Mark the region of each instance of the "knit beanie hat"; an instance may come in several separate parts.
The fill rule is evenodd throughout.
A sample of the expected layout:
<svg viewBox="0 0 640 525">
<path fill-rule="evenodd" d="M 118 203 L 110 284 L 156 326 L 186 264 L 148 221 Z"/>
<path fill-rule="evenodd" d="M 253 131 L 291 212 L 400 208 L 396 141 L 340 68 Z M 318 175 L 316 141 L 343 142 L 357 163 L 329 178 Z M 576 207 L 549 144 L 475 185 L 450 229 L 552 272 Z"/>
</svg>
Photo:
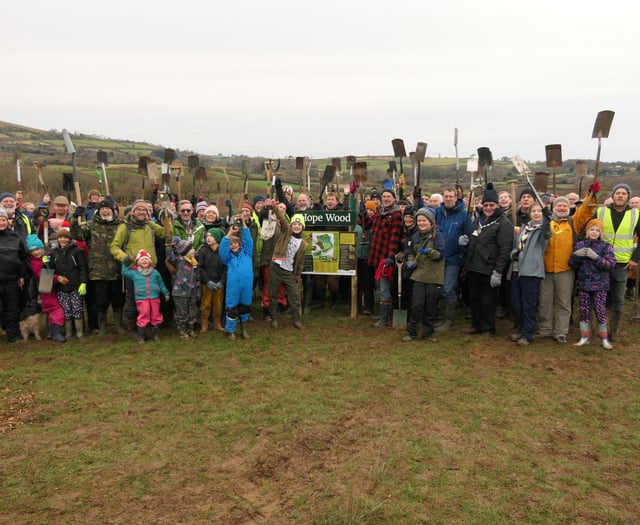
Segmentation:
<svg viewBox="0 0 640 525">
<path fill-rule="evenodd" d="M 0 202 L 6 198 L 9 197 L 15 200 L 15 196 L 13 193 L 9 192 L 4 192 L 0 194 Z"/>
<path fill-rule="evenodd" d="M 0 216 L 1 216 L 8 220 L 8 214 L 4 207 L 0 207 Z"/>
<path fill-rule="evenodd" d="M 113 211 L 115 211 L 115 207 L 114 202 L 110 199 L 105 199 L 101 201 L 98 204 L 96 209 L 99 210 L 104 207 L 110 208 Z"/>
<path fill-rule="evenodd" d="M 415 216 L 416 218 L 421 215 L 427 218 L 433 227 L 435 223 L 435 216 L 433 212 L 430 208 L 426 207 L 422 207 L 416 211 Z"/>
<path fill-rule="evenodd" d="M 132 203 L 130 212 L 133 213 L 137 208 L 142 207 L 146 210 L 147 210 L 147 206 L 146 202 L 142 199 L 137 199 Z"/>
<path fill-rule="evenodd" d="M 260 202 L 265 200 L 264 196 L 257 194 L 259 195 L 255 195 L 255 196 L 253 199 L 253 205 L 255 208 L 256 203 Z"/>
<path fill-rule="evenodd" d="M 388 193 L 392 195 L 395 200 L 396 196 L 396 195 L 394 190 L 390 188 L 386 188 L 382 190 L 381 194 Z"/>
<path fill-rule="evenodd" d="M 293 223 L 296 222 L 301 223 L 303 228 L 305 227 L 305 220 L 303 215 L 299 213 L 296 213 L 291 217 L 291 221 L 289 222 Z"/>
<path fill-rule="evenodd" d="M 627 190 L 628 198 L 631 198 L 632 192 L 631 188 L 628 184 L 624 183 L 620 183 L 615 185 L 612 189 L 611 197 L 612 196 L 613 198 L 614 193 L 619 189 L 623 189 Z M 2 200 L 1 197 L 0 200 Z"/>
<path fill-rule="evenodd" d="M 525 195 L 529 195 L 533 198 L 535 199 L 535 195 L 533 190 L 529 187 L 526 187 L 520 192 L 518 201 L 519 200 L 521 200 L 524 194 Z"/>
<path fill-rule="evenodd" d="M 412 205 L 406 205 L 403 212 L 403 217 L 409 215 L 413 216 L 415 211 Z"/>
<path fill-rule="evenodd" d="M 44 244 L 43 243 L 38 237 L 36 234 L 31 234 L 27 236 L 26 241 L 26 247 L 29 252 L 34 251 L 34 250 L 44 248 Z"/>
<path fill-rule="evenodd" d="M 148 259 L 151 263 L 152 259 L 149 253 L 143 249 L 140 249 L 136 255 L 135 260 L 137 265 L 139 265 L 141 260 L 145 258 Z"/>
<path fill-rule="evenodd" d="M 180 239 L 182 240 L 177 241 L 175 245 L 175 246 L 177 253 L 184 256 L 185 255 L 193 248 L 193 243 L 189 241 Z"/>
<path fill-rule="evenodd" d="M 219 228 L 211 228 L 207 230 L 207 233 L 211 234 L 213 236 L 217 243 L 220 243 L 221 240 L 224 235 L 224 232 Z"/>
<path fill-rule="evenodd" d="M 372 201 L 370 200 L 365 203 L 365 208 L 374 212 L 378 211 L 377 210 L 376 204 Z"/>
<path fill-rule="evenodd" d="M 496 204 L 499 204 L 498 194 L 494 188 L 493 183 L 489 182 L 487 185 L 485 190 L 483 194 L 482 203 L 492 202 Z"/>
<path fill-rule="evenodd" d="M 604 232 L 604 227 L 603 222 L 596 218 L 592 218 L 586 225 L 584 231 L 588 232 L 589 229 L 593 227 L 597 227 L 600 231 L 600 237 L 602 237 Z"/>
<path fill-rule="evenodd" d="M 216 205 L 211 204 L 207 206 L 207 207 L 205 210 L 205 216 L 208 211 L 212 211 L 215 212 L 216 216 L 220 219 L 220 215 L 219 210 Z"/>
<path fill-rule="evenodd" d="M 56 232 L 57 236 L 57 238 L 64 237 L 71 238 L 70 231 L 70 223 L 66 220 L 62 222 L 62 223 Z"/>
<path fill-rule="evenodd" d="M 196 206 L 195 210 L 196 214 L 200 211 L 202 210 L 206 210 L 208 207 L 209 206 L 207 202 L 205 201 L 200 201 Z"/>
<path fill-rule="evenodd" d="M 251 211 L 253 211 L 253 206 L 248 202 L 246 201 L 241 204 L 241 208 L 247 208 Z"/>
<path fill-rule="evenodd" d="M 553 207 L 554 209 L 558 202 L 564 202 L 566 205 L 570 207 L 570 202 L 568 198 L 564 196 L 559 196 L 557 197 L 556 197 L 553 203 Z"/>
</svg>

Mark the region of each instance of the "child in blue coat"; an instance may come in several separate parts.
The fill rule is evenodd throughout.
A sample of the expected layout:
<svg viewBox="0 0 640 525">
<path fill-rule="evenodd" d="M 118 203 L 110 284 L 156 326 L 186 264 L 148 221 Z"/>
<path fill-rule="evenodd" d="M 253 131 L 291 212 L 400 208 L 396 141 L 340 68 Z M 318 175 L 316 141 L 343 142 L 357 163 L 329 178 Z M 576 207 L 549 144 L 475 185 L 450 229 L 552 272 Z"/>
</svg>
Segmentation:
<svg viewBox="0 0 640 525">
<path fill-rule="evenodd" d="M 249 338 L 246 328 L 247 323 L 249 319 L 253 293 L 253 263 L 252 259 L 253 243 L 250 231 L 245 222 L 241 215 L 236 219 L 226 235 L 220 242 L 219 253 L 223 263 L 227 266 L 227 278 L 225 299 L 226 303 L 226 323 L 225 328 L 230 340 L 236 340 L 235 333 L 239 318 L 241 326 L 241 335 L 244 340 Z M 241 231 L 241 237 L 237 236 Z"/>
</svg>

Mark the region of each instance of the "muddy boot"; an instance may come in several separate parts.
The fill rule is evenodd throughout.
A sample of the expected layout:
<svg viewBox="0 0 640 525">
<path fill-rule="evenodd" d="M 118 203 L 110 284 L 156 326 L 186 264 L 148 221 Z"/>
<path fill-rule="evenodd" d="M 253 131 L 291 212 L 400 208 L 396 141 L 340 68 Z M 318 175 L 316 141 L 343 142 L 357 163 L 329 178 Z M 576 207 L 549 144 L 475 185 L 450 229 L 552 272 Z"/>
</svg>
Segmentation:
<svg viewBox="0 0 640 525">
<path fill-rule="evenodd" d="M 247 323 L 245 322 L 240 322 L 241 332 L 241 337 L 244 339 L 249 339 L 249 335 L 247 331 Z"/>
<path fill-rule="evenodd" d="M 230 341 L 234 341 L 236 340 L 236 336 L 235 333 L 231 332 L 232 333 L 228 333 L 228 338 Z"/>
<path fill-rule="evenodd" d="M 154 325 L 156 326 L 152 326 L 152 337 L 154 342 L 158 342 L 160 341 L 159 332 L 159 325 Z"/>
<path fill-rule="evenodd" d="M 187 325 L 186 329 L 187 333 L 190 338 L 197 338 L 197 334 L 195 328 L 195 322 L 193 323 L 187 323 Z"/>
<path fill-rule="evenodd" d="M 618 340 L 619 336 L 619 331 L 621 319 L 621 312 L 613 311 L 612 313 L 611 330 L 609 336 L 609 340 L 613 342 Z"/>
<path fill-rule="evenodd" d="M 209 328 L 209 319 L 203 316 L 201 319 L 201 326 L 200 333 L 203 334 L 208 332 Z"/>
<path fill-rule="evenodd" d="M 188 339 L 189 337 L 187 330 L 186 323 L 182 322 L 178 323 L 177 322 L 178 333 L 180 338 L 183 339 Z"/>
<path fill-rule="evenodd" d="M 456 303 L 445 302 L 444 320 L 442 324 L 435 328 L 435 332 L 445 332 L 451 330 L 454 326 L 456 310 Z"/>
<path fill-rule="evenodd" d="M 294 327 L 298 329 L 302 329 L 303 326 L 301 322 L 300 316 L 300 312 L 299 308 L 295 308 L 292 312 L 293 324 Z"/>
<path fill-rule="evenodd" d="M 145 342 L 145 327 L 139 327 L 139 325 L 136 329 L 136 342 L 139 344 L 144 344 Z"/>
<path fill-rule="evenodd" d="M 83 328 L 84 320 L 82 319 L 75 319 L 73 320 L 74 324 L 76 333 L 76 337 L 79 339 L 83 338 Z"/>
<path fill-rule="evenodd" d="M 123 312 L 122 308 L 113 308 L 113 316 L 116 333 L 121 336 L 126 335 L 127 331 L 123 325 Z"/>
<path fill-rule="evenodd" d="M 271 328 L 275 329 L 279 326 L 277 318 L 278 313 L 277 311 L 277 307 L 273 306 L 270 306 L 270 312 L 272 320 L 271 321 Z"/>
<path fill-rule="evenodd" d="M 97 312 L 97 317 L 98 331 L 96 335 L 100 337 L 104 337 L 106 334 L 107 329 L 106 328 L 106 314 L 103 312 Z"/>
<path fill-rule="evenodd" d="M 216 331 L 225 332 L 225 328 L 222 325 L 219 317 L 216 317 L 214 320 L 214 328 Z"/>
<path fill-rule="evenodd" d="M 51 338 L 53 341 L 60 342 L 66 342 L 66 338 L 64 337 L 62 333 L 61 326 L 59 325 L 54 325 L 52 324 L 50 328 L 51 330 Z"/>
<path fill-rule="evenodd" d="M 379 318 L 377 322 L 373 324 L 373 327 L 377 328 L 386 326 L 387 319 L 389 315 L 390 311 L 390 302 L 381 302 L 380 305 Z"/>
<path fill-rule="evenodd" d="M 601 341 L 601 345 L 603 348 L 608 350 L 613 349 L 613 347 L 609 341 L 608 336 L 607 324 L 604 324 L 600 325 L 599 323 L 598 328 L 599 334 Z"/>
<path fill-rule="evenodd" d="M 73 336 L 73 320 L 65 320 L 65 336 L 68 340 L 69 339 Z"/>
</svg>

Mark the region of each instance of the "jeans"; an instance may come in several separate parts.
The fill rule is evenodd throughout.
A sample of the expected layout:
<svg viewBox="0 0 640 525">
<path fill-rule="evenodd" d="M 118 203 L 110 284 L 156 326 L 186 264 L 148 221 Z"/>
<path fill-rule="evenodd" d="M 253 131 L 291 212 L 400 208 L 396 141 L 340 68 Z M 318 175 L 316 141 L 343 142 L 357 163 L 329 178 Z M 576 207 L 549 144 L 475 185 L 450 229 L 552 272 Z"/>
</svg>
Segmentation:
<svg viewBox="0 0 640 525">
<path fill-rule="evenodd" d="M 444 281 L 442 289 L 442 296 L 446 303 L 457 303 L 457 293 L 458 279 L 460 267 L 459 265 L 449 264 L 445 264 L 444 273 Z"/>
</svg>

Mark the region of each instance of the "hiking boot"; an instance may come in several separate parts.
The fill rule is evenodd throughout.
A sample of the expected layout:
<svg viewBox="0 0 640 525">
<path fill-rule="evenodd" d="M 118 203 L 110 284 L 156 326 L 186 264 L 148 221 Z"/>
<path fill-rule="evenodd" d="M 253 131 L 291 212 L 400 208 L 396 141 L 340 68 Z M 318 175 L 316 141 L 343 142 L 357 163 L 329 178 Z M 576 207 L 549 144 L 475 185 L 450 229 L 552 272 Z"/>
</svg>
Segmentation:
<svg viewBox="0 0 640 525">
<path fill-rule="evenodd" d="M 515 333 L 510 335 L 510 340 L 514 342 L 518 342 L 521 338 L 521 336 L 519 333 Z"/>
<path fill-rule="evenodd" d="M 559 344 L 565 344 L 567 343 L 567 339 L 565 335 L 559 335 L 555 337 L 555 341 Z"/>
<path fill-rule="evenodd" d="M 407 334 L 402 338 L 402 342 L 410 342 L 415 340 L 416 338 L 417 337 Z"/>
<path fill-rule="evenodd" d="M 521 347 L 529 346 L 530 343 L 526 338 L 522 337 L 518 339 L 516 343 L 519 346 L 523 346 Z"/>
</svg>

